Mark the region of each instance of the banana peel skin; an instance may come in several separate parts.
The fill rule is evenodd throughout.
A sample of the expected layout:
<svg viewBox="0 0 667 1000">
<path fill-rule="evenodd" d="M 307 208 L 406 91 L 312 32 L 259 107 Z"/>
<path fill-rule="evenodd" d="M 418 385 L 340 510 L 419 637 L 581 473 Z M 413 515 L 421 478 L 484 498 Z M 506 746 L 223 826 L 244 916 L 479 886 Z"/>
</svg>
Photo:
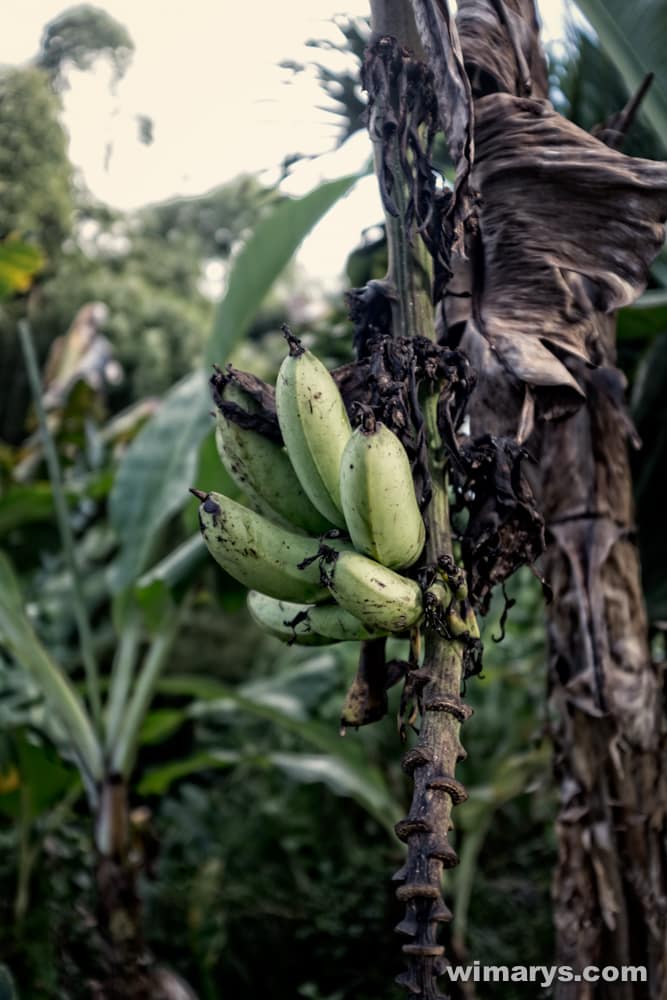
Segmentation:
<svg viewBox="0 0 667 1000">
<path fill-rule="evenodd" d="M 321 543 L 320 538 L 310 538 L 284 529 L 222 494 L 192 489 L 192 493 L 201 501 L 199 509 L 200 530 L 210 553 L 222 568 L 239 582 L 249 588 L 279 599 L 305 603 L 318 603 L 329 599 L 329 592 L 321 581 L 318 560 Z M 335 551 L 344 547 L 346 543 L 330 539 L 326 545 Z"/>
<path fill-rule="evenodd" d="M 400 681 L 405 678 L 410 665 L 404 661 L 396 660 L 386 661 L 385 655 L 386 637 L 361 641 L 360 657 L 357 672 L 347 692 L 341 712 L 341 733 L 344 734 L 347 728 L 356 728 L 376 722 L 385 716 L 388 710 L 388 690 Z"/>
<path fill-rule="evenodd" d="M 347 641 L 358 641 L 371 639 L 377 634 L 365 626 L 337 604 L 311 605 L 279 600 L 252 590 L 248 595 L 247 604 L 252 617 L 263 629 L 288 644 L 322 645 Z"/>
<path fill-rule="evenodd" d="M 281 365 L 276 384 L 276 403 L 279 424 L 287 452 L 302 487 L 312 503 L 327 520 L 339 528 L 346 529 L 340 495 L 340 467 L 343 451 L 352 433 L 350 423 L 341 394 L 329 371 L 315 355 L 303 348 L 299 340 L 283 328 L 291 350 Z"/>
<path fill-rule="evenodd" d="M 301 486 L 288 455 L 281 442 L 249 425 L 260 409 L 258 402 L 235 381 L 232 374 L 218 371 L 211 380 L 216 407 L 215 416 L 216 423 L 215 436 L 217 450 L 222 463 L 230 476 L 242 491 L 252 508 L 282 526 L 312 535 L 320 534 L 332 528 L 332 524 L 315 508 Z"/>
<path fill-rule="evenodd" d="M 398 437 L 384 424 L 375 420 L 372 409 L 362 406 L 362 421 L 350 438 L 343 453 L 340 470 L 340 494 L 345 519 L 355 549 L 391 569 L 401 569 L 413 565 L 422 553 L 425 541 L 425 526 L 415 493 L 411 468 L 408 456 Z"/>
<path fill-rule="evenodd" d="M 367 557 L 348 548 L 344 550 L 322 545 L 320 549 L 320 558 L 322 565 L 322 577 L 336 601 L 347 611 L 370 628 L 393 633 L 403 633 L 421 620 L 424 610 L 421 587 L 416 581 L 403 576 Z"/>
</svg>

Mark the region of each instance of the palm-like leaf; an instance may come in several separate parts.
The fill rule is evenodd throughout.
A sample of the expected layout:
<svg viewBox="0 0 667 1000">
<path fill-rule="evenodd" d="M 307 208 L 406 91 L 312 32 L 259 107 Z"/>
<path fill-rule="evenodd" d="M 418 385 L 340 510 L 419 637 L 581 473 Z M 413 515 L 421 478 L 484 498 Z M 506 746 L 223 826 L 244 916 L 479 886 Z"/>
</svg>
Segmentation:
<svg viewBox="0 0 667 1000">
<path fill-rule="evenodd" d="M 630 4 L 617 0 L 577 0 L 577 5 L 590 22 L 598 36 L 602 47 L 620 73 L 630 92 L 636 92 L 646 73 L 651 72 L 655 74 L 654 82 L 643 104 L 643 112 L 650 123 L 664 151 L 667 147 L 667 65 L 664 58 L 665 42 L 667 38 L 667 5 L 661 0 L 638 0 Z"/>
</svg>

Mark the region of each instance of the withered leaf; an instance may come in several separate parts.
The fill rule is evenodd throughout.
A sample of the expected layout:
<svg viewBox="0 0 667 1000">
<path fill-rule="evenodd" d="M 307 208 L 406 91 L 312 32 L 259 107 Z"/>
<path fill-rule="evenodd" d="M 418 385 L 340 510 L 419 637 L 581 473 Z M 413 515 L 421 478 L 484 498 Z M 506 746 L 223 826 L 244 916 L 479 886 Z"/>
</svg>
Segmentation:
<svg viewBox="0 0 667 1000">
<path fill-rule="evenodd" d="M 416 24 L 435 80 L 439 119 L 456 170 L 455 189 L 449 212 L 454 234 L 453 248 L 463 253 L 463 236 L 465 223 L 471 214 L 472 194 L 470 188 L 470 177 L 474 154 L 472 94 L 469 81 L 464 68 L 462 51 L 455 23 L 451 18 L 446 0 L 412 0 Z"/>
<path fill-rule="evenodd" d="M 347 692 L 341 713 L 341 725 L 343 732 L 347 726 L 357 728 L 377 721 L 385 716 L 388 710 L 388 702 L 387 691 L 405 676 L 409 665 L 401 661 L 393 660 L 386 662 L 385 657 L 386 638 L 378 638 L 361 642 L 358 670 Z"/>
<path fill-rule="evenodd" d="M 584 393 L 561 359 L 570 354 L 592 363 L 596 353 L 596 312 L 610 313 L 634 300 L 645 287 L 650 265 L 662 245 L 667 207 L 667 164 L 628 157 L 610 148 L 559 115 L 548 102 L 495 93 L 476 101 L 476 133 L 477 153 L 474 176 L 482 196 L 480 228 L 483 259 L 474 301 L 476 323 L 505 368 L 531 387 L 564 387 Z"/>
<path fill-rule="evenodd" d="M 459 0 L 456 20 L 466 70 L 471 81 L 472 91 L 475 98 L 491 93 L 504 92 L 523 96 L 546 97 L 548 93 L 548 79 L 546 65 L 539 41 L 539 28 L 532 0 L 463 0 Z"/>
</svg>

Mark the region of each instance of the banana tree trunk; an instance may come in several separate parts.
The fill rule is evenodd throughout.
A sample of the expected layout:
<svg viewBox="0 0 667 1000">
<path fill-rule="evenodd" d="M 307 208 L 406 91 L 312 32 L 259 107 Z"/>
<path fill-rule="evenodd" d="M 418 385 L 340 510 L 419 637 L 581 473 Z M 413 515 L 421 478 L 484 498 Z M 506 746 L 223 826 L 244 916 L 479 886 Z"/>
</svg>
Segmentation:
<svg viewBox="0 0 667 1000">
<path fill-rule="evenodd" d="M 91 996 L 96 1000 L 197 1000 L 196 995 L 184 981 L 169 970 L 157 966 L 145 942 L 141 901 L 138 889 L 138 880 L 144 861 L 142 846 L 131 841 L 127 782 L 119 775 L 110 775 L 103 786 L 96 825 L 97 862 L 95 871 L 98 901 L 96 917 L 102 943 L 102 972 L 97 982 L 89 984 Z"/>
<path fill-rule="evenodd" d="M 560 798 L 557 826 L 558 860 L 553 889 L 558 962 L 582 970 L 586 965 L 645 966 L 649 975 L 646 983 L 559 984 L 555 996 L 561 1000 L 613 997 L 618 1000 L 667 998 L 665 903 L 667 899 L 667 860 L 665 846 L 667 783 L 661 673 L 651 661 L 637 547 L 625 418 L 607 391 L 590 384 L 585 405 L 568 421 L 546 425 L 541 450 L 542 485 L 541 500 L 548 531 L 544 570 L 554 596 L 547 610 L 549 637 L 549 684 L 556 772 Z M 615 321 L 601 319 L 605 357 L 598 360 L 607 367 L 613 365 Z"/>
<path fill-rule="evenodd" d="M 472 400 L 471 425 L 476 432 L 515 433 L 538 459 L 536 494 L 548 530 L 544 573 L 555 594 L 548 608 L 550 702 L 560 805 L 557 827 L 558 864 L 553 887 L 558 962 L 582 972 L 586 965 L 646 966 L 648 983 L 557 983 L 558 1000 L 614 997 L 618 1000 L 667 997 L 665 810 L 667 794 L 661 675 L 651 661 L 637 550 L 627 440 L 633 434 L 623 406 L 621 377 L 615 368 L 615 310 L 640 294 L 651 262 L 662 241 L 667 181 L 664 165 L 622 157 L 557 117 L 546 102 L 547 86 L 532 0 L 458 0 L 458 26 L 476 100 L 474 184 L 480 187 L 481 266 L 461 288 L 472 288 L 474 325 L 468 321 L 462 345 L 488 388 Z M 461 325 L 455 301 L 446 308 L 448 329 Z M 586 392 L 574 407 L 571 390 Z"/>
<path fill-rule="evenodd" d="M 144 943 L 140 900 L 136 885 L 138 872 L 131 859 L 127 784 L 118 774 L 107 779 L 102 790 L 96 828 L 97 855 L 96 878 L 98 900 L 97 923 L 103 943 L 105 973 L 104 980 L 95 986 L 94 995 L 104 1000 L 126 997 L 136 1000 L 148 1000 L 150 988 L 149 971 L 151 963 Z"/>
</svg>

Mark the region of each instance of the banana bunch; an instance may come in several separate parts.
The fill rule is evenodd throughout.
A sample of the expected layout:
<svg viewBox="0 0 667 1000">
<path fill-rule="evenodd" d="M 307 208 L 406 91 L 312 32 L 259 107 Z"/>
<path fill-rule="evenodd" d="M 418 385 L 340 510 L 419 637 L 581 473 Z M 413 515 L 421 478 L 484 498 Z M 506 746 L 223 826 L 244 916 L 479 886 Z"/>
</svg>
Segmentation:
<svg viewBox="0 0 667 1000">
<path fill-rule="evenodd" d="M 248 507 L 218 493 L 191 490 L 200 500 L 199 518 L 202 534 L 211 554 L 227 573 L 249 588 L 248 607 L 256 623 L 282 641 L 315 645 L 404 633 L 422 620 L 425 611 L 422 589 L 416 581 L 397 572 L 416 563 L 424 547 L 425 529 L 415 494 L 409 460 L 400 440 L 363 407 L 361 425 L 353 432 L 339 388 L 323 363 L 286 331 L 290 350 L 278 374 L 274 401 L 280 434 L 267 435 L 259 428 L 259 403 L 230 376 L 215 376 L 216 442 L 221 460 L 248 500 Z"/>
</svg>

